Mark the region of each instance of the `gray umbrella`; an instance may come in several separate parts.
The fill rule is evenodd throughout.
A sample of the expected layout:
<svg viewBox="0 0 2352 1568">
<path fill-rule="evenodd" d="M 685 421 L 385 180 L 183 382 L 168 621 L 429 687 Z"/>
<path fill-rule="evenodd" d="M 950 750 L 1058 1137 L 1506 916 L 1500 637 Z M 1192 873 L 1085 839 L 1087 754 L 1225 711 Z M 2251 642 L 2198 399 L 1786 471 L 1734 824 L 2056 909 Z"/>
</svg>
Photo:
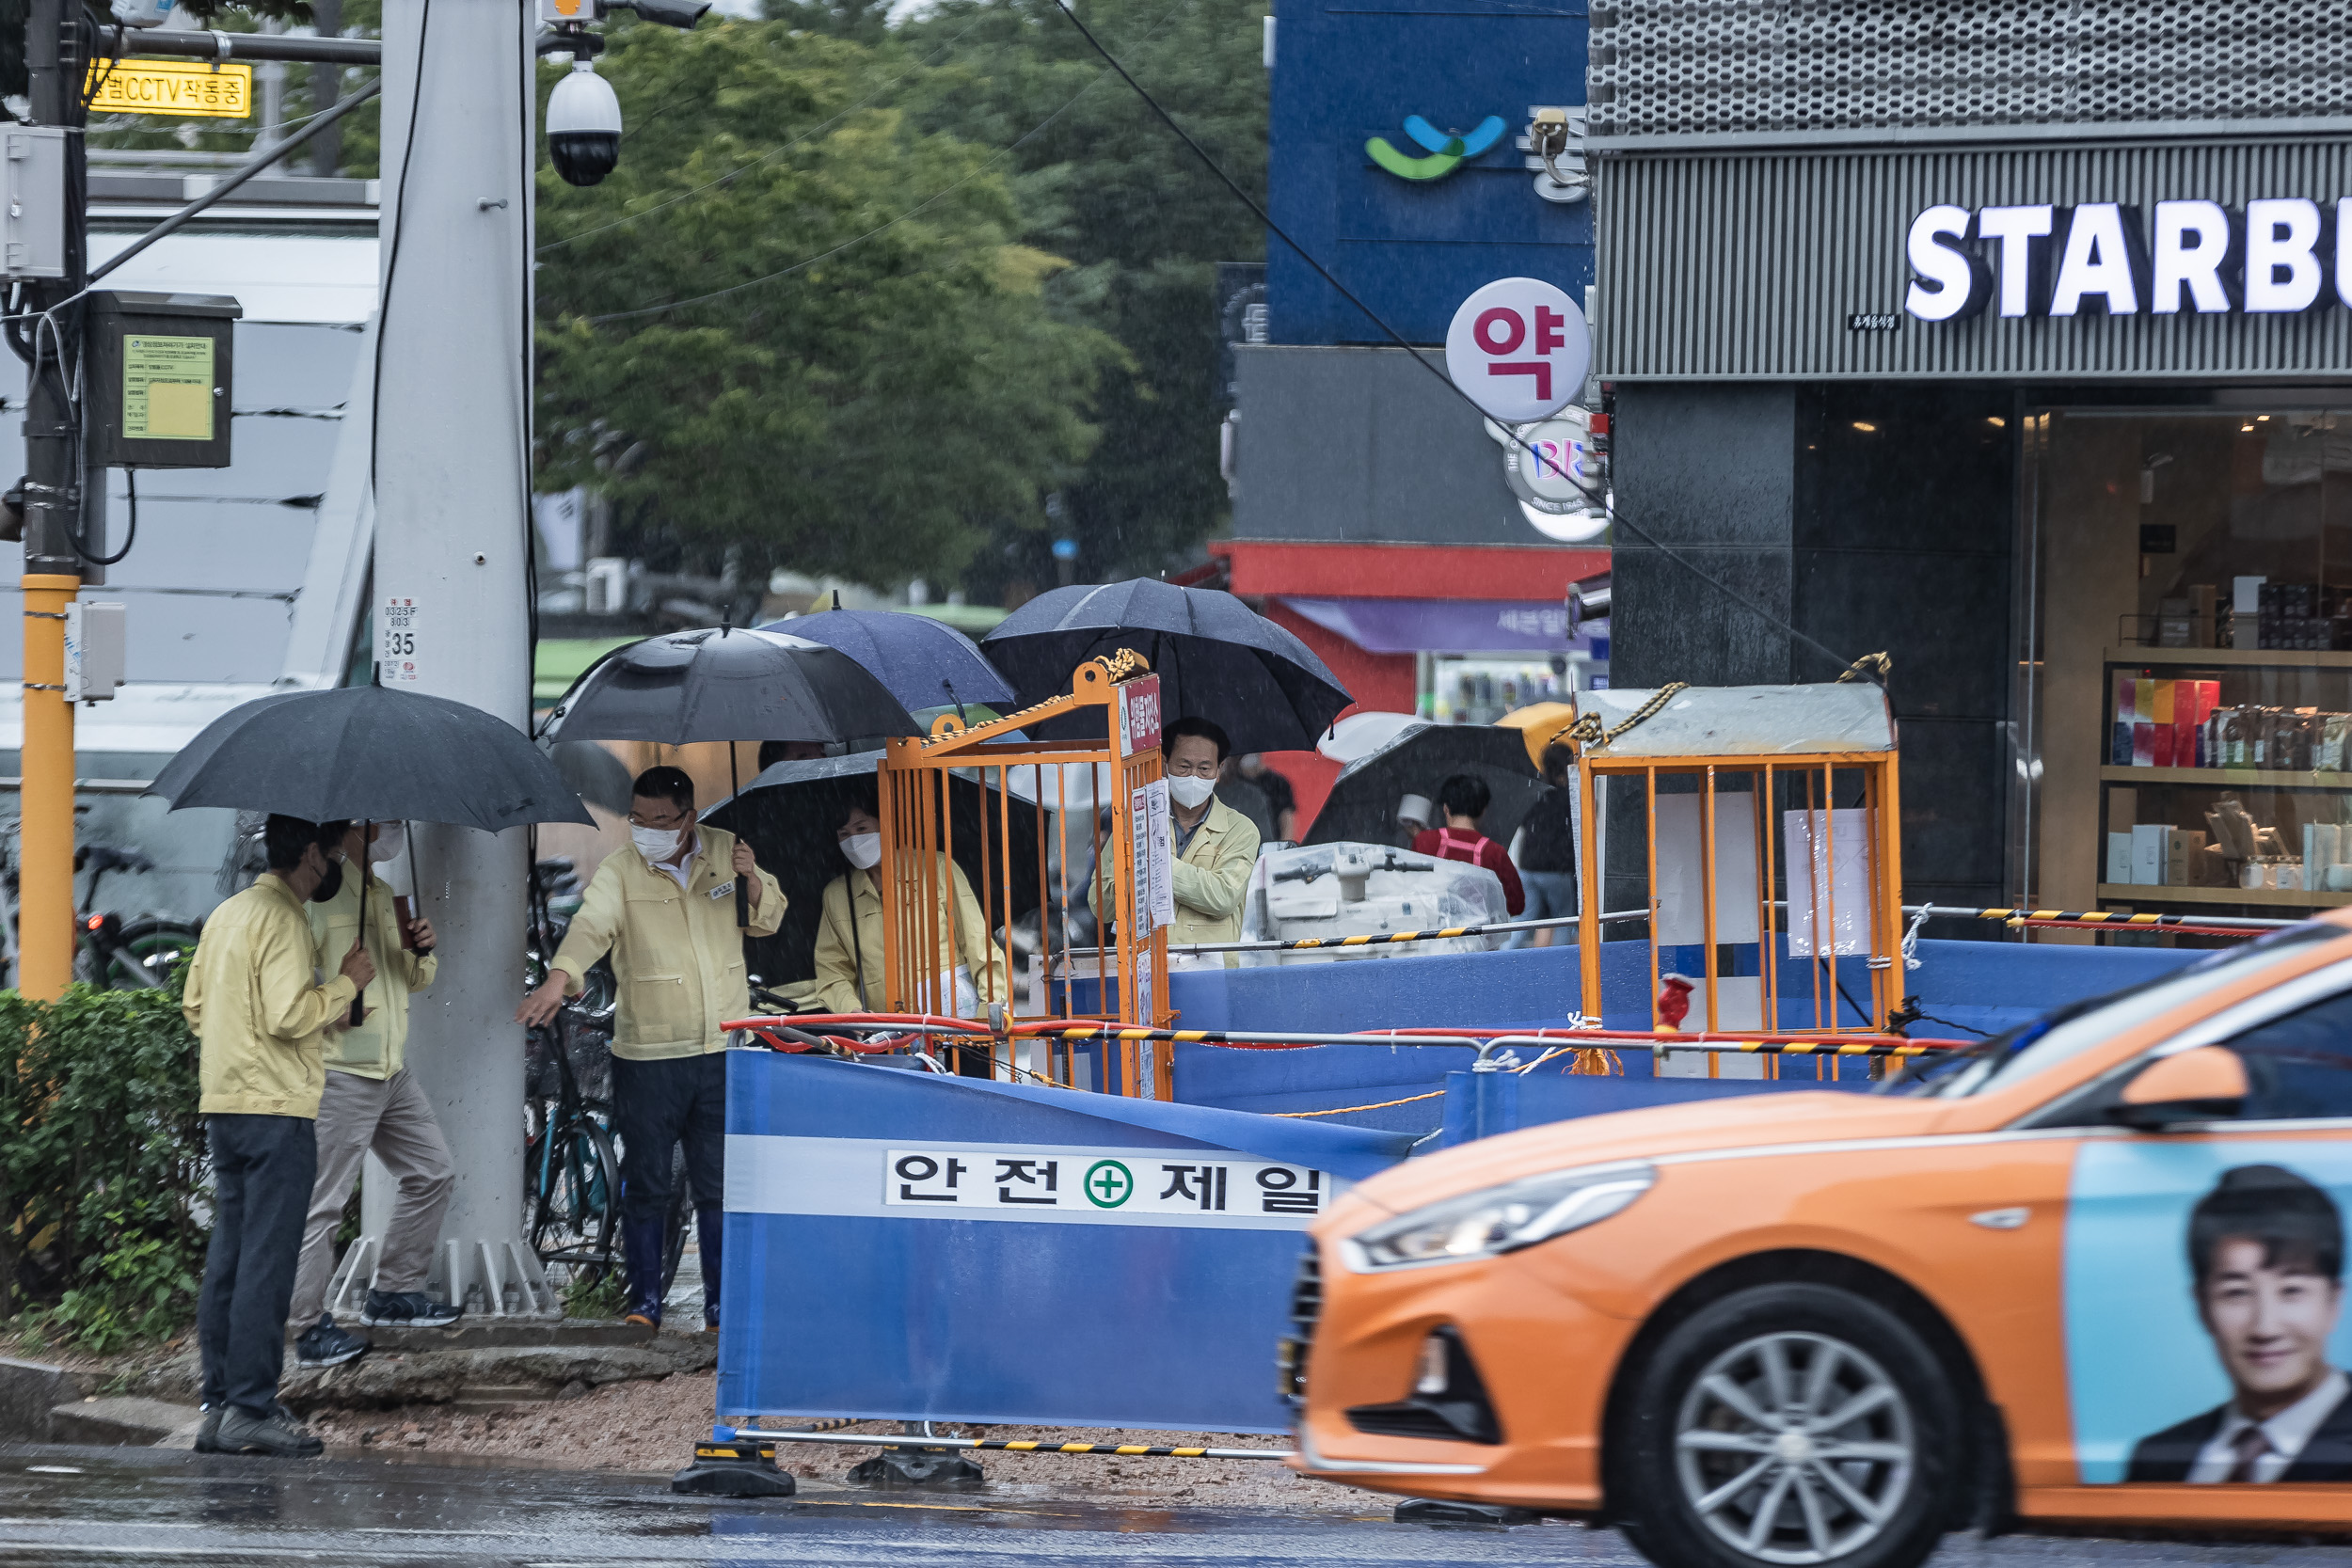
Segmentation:
<svg viewBox="0 0 2352 1568">
<path fill-rule="evenodd" d="M 445 699 L 373 686 L 275 694 L 246 703 L 210 723 L 166 766 L 144 793 L 166 798 L 174 809 L 209 806 L 279 814 L 315 822 L 353 819 L 432 821 L 495 832 L 532 822 L 594 822 L 556 768 L 521 731 L 487 712 Z"/>
</svg>

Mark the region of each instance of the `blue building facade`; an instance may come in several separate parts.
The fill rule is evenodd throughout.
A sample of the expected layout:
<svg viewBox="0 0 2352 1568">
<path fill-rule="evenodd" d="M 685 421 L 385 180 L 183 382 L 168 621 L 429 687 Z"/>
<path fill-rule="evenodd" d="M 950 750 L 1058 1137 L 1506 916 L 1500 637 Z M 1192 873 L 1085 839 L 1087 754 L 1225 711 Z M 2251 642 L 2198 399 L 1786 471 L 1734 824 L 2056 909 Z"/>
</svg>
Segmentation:
<svg viewBox="0 0 2352 1568">
<path fill-rule="evenodd" d="M 1479 285 L 1521 275 L 1551 281 L 1581 300 L 1594 275 L 1592 202 L 1557 202 L 1539 197 L 1522 143 L 1534 106 L 1583 106 L 1589 48 L 1586 0 L 1384 0 L 1374 6 L 1337 0 L 1277 0 L 1269 125 L 1269 206 L 1276 222 L 1412 343 L 1441 344 L 1454 309 Z M 1268 332 L 1275 345 L 1340 345 L 1391 341 L 1372 321 L 1322 280 L 1298 255 L 1270 234 L 1267 246 Z M 1376 163 L 1365 144 L 1381 137 L 1404 159 L 1428 160 L 1436 150 L 1407 131 L 1406 117 L 1419 117 L 1423 136 L 1460 136 L 1467 151 L 1495 119 L 1501 135 L 1434 178 L 1406 178 Z"/>
</svg>

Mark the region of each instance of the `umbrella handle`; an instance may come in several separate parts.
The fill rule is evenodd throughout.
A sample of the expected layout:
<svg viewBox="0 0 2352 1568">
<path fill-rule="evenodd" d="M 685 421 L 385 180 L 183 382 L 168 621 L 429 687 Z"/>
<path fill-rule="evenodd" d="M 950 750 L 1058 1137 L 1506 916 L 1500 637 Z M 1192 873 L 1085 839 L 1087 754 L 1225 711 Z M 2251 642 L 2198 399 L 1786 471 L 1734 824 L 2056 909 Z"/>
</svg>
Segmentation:
<svg viewBox="0 0 2352 1568">
<path fill-rule="evenodd" d="M 735 900 L 739 930 L 746 930 L 751 921 L 747 880 L 738 873 L 735 878 Z M 728 741 L 730 768 L 730 800 L 739 797 L 739 783 L 735 740 Z"/>
<path fill-rule="evenodd" d="M 366 930 L 370 863 L 366 857 L 366 847 L 363 841 L 359 890 L 359 913 L 358 942 L 364 946 Z M 356 991 L 348 1013 L 348 1025 L 358 1028 L 364 1021 L 364 986 Z"/>
</svg>

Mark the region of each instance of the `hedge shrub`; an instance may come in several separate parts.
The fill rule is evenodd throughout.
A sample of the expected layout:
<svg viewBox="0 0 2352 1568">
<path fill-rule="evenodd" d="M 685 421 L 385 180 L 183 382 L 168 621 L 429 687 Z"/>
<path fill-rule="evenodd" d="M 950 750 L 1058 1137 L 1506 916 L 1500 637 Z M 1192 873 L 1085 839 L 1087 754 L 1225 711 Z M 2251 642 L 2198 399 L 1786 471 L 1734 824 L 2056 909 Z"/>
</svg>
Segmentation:
<svg viewBox="0 0 2352 1568">
<path fill-rule="evenodd" d="M 0 1318 L 104 1353 L 135 1340 L 164 1336 L 192 1321 L 207 1234 L 204 1133 L 199 1114 L 198 1045 L 181 1016 L 177 983 L 164 990 L 103 991 L 78 985 L 50 1006 L 0 990 Z"/>
</svg>

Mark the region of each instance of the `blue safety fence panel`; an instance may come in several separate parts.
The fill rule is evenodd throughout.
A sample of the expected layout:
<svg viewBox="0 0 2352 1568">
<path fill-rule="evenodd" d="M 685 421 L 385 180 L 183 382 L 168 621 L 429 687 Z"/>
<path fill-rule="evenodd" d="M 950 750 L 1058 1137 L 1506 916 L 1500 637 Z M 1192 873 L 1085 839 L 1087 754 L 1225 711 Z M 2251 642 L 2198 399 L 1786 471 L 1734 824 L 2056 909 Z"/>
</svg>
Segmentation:
<svg viewBox="0 0 2352 1568">
<path fill-rule="evenodd" d="M 727 1163 L 718 1410 L 721 1418 L 818 1417 L 1246 1432 L 1286 1431 L 1271 1371 L 1307 1224 L 1345 1186 L 1402 1160 L 1410 1139 L 1376 1131 L 741 1050 L 728 1058 Z"/>
<path fill-rule="evenodd" d="M 1449 1148 L 1480 1138 L 1558 1121 L 1694 1101 L 1804 1091 L 1867 1091 L 1874 1084 L 1858 1072 L 1844 1078 L 1815 1079 L 1809 1064 L 1799 1070 L 1793 1059 L 1784 1059 L 1784 1070 L 1792 1074 L 1779 1079 L 1663 1078 L 1646 1075 L 1629 1056 L 1626 1064 L 1634 1076 L 1456 1071 L 1445 1075 L 1440 1134 L 1432 1148 Z"/>
<path fill-rule="evenodd" d="M 1191 970 L 1170 974 L 1170 993 L 1179 1027 L 1231 1031 L 1371 1032 L 1392 1028 L 1556 1028 L 1565 1024 L 1578 994 L 1578 949 L 1565 945 L 1503 952 L 1390 957 L 1275 968 Z M 1185 1102 L 1264 1113 L 1338 1111 L 1330 1119 L 1397 1132 L 1423 1133 L 1439 1126 L 1444 1101 L 1409 1099 L 1443 1089 L 1447 1073 L 1467 1069 L 1472 1052 L 1459 1047 L 1332 1046 L 1286 1051 L 1243 1051 L 1185 1043 L 1175 1048 L 1175 1094 Z M 1918 943 L 1919 969 L 1906 972 L 1904 988 L 1931 1018 L 1912 1030 L 1917 1036 L 1960 1038 L 1998 1032 L 2071 1002 L 2122 989 L 2196 960 L 2198 950 L 1927 940 Z M 1649 957 L 1643 942 L 1618 942 L 1602 946 L 1609 1027 L 1647 1029 Z M 1615 1090 L 1645 1103 L 1740 1092 L 1774 1092 L 1773 1080 L 1654 1079 L 1647 1053 L 1622 1052 L 1625 1073 L 1643 1086 Z M 1783 1024 L 1799 1028 L 1811 1022 L 1812 974 L 1820 968 L 1825 996 L 1836 989 L 1814 959 L 1782 959 Z M 1858 1002 L 1868 972 L 1856 958 L 1838 961 L 1838 976 Z M 1668 948 L 1660 968 L 1699 973 L 1704 954 Z M 1813 1062 L 1784 1060 L 1777 1087 L 1814 1081 Z M 1849 1088 L 1867 1082 L 1867 1062 L 1847 1059 L 1829 1069 Z M 1850 1005 L 1840 1014 L 1850 1027 L 1859 1021 Z M 1400 1099 L 1407 1103 L 1353 1110 Z M 1756 947 L 1744 949 L 1752 974 Z"/>
</svg>

